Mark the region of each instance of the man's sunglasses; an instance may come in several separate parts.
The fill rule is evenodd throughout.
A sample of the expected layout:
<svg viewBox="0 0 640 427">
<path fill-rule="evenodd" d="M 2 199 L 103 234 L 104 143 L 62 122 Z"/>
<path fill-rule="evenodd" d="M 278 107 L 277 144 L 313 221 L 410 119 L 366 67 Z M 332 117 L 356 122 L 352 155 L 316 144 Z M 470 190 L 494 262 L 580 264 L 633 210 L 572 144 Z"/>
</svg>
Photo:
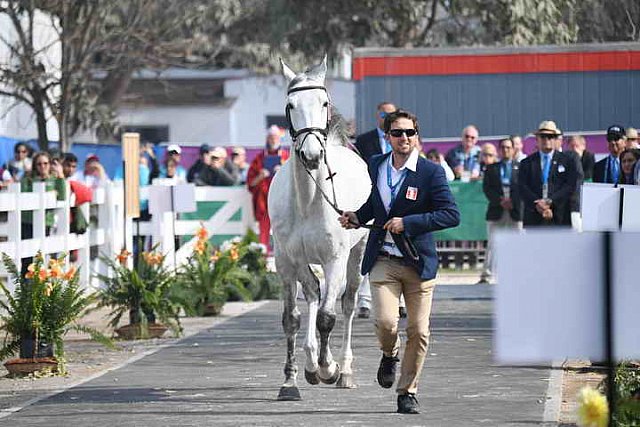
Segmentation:
<svg viewBox="0 0 640 427">
<path fill-rule="evenodd" d="M 389 132 L 390 135 L 394 137 L 401 137 L 404 133 L 408 137 L 412 137 L 416 135 L 417 131 L 414 129 L 391 129 Z"/>
<path fill-rule="evenodd" d="M 558 136 L 554 134 L 538 134 L 538 136 L 542 139 L 556 139 Z"/>
</svg>

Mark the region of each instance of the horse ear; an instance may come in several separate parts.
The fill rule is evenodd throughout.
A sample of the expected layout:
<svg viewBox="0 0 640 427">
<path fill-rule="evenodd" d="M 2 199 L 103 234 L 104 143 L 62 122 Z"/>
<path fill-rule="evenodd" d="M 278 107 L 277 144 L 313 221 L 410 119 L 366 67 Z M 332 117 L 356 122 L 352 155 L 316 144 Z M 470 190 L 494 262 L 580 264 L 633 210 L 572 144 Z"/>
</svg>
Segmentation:
<svg viewBox="0 0 640 427">
<path fill-rule="evenodd" d="M 311 69 L 307 73 L 307 75 L 310 79 L 317 80 L 324 82 L 327 69 L 327 55 L 325 54 L 322 62 Z"/>
<path fill-rule="evenodd" d="M 296 73 L 291 70 L 284 62 L 280 57 L 280 62 L 282 70 L 282 72 L 284 76 L 287 80 L 287 82 L 290 82 L 296 75 Z"/>
</svg>

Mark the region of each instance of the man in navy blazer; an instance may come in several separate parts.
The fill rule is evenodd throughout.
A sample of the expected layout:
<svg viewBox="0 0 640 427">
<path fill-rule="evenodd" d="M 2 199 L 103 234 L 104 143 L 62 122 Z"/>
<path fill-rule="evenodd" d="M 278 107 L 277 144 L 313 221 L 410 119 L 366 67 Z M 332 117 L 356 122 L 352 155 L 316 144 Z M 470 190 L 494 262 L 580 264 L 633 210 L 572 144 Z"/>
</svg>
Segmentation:
<svg viewBox="0 0 640 427">
<path fill-rule="evenodd" d="M 399 348 L 398 325 L 398 305 L 400 296 L 404 295 L 408 314 L 407 343 L 402 362 L 401 375 L 396 387 L 399 413 L 419 413 L 416 396 L 418 380 L 425 360 L 429 336 L 429 319 L 438 261 L 432 232 L 459 225 L 460 214 L 450 191 L 443 168 L 419 156 L 418 147 L 419 142 L 417 118 L 411 113 L 399 109 L 385 117 L 385 131 L 393 152 L 373 157 L 369 163 L 369 172 L 374 184 L 370 197 L 358 211 L 344 213 L 339 219 L 344 228 L 355 228 L 373 219 L 374 225 L 369 235 L 362 267 L 362 274 L 369 273 L 374 307 L 376 332 L 383 354 L 377 374 L 378 383 L 384 388 L 390 388 L 394 384 Z"/>
<path fill-rule="evenodd" d="M 576 162 L 574 158 L 555 149 L 557 140 L 561 133 L 553 121 L 548 120 L 541 123 L 537 132 L 535 133 L 539 150 L 526 158 L 520 163 L 519 180 L 520 196 L 523 202 L 523 222 L 525 228 L 533 226 L 571 226 L 570 216 L 567 211 L 571 209 L 571 198 L 576 188 L 578 178 L 576 168 Z"/>
</svg>

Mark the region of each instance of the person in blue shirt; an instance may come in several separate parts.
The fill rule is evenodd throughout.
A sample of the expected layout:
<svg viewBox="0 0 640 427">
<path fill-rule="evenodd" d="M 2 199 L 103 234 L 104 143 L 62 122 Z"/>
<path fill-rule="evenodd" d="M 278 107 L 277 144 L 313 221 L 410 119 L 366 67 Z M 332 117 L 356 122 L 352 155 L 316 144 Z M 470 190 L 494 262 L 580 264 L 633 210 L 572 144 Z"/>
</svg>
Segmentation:
<svg viewBox="0 0 640 427">
<path fill-rule="evenodd" d="M 451 149 L 447 154 L 445 158 L 450 167 L 453 169 L 456 179 L 460 179 L 464 181 L 475 180 L 480 179 L 480 155 L 481 149 L 476 145 L 479 138 L 479 132 L 476 126 L 472 125 L 468 125 L 463 130 L 461 143 L 457 146 Z"/>
<path fill-rule="evenodd" d="M 187 182 L 187 172 L 184 167 L 180 165 L 181 157 L 181 147 L 176 144 L 170 144 L 167 148 L 166 160 L 160 169 L 160 178 L 174 178 L 178 182 Z M 172 165 L 172 172 L 170 175 L 168 170 L 170 162 Z"/>
</svg>

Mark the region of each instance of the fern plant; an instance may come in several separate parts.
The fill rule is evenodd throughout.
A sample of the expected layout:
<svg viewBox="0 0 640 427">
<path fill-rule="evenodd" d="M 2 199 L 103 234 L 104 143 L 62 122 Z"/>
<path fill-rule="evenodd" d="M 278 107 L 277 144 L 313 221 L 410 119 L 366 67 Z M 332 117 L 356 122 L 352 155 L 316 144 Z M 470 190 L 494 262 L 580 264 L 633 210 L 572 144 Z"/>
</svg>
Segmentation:
<svg viewBox="0 0 640 427">
<path fill-rule="evenodd" d="M 179 306 L 171 291 L 175 281 L 174 272 L 164 265 L 164 256 L 155 251 L 141 253 L 135 266 L 130 268 L 127 264 L 128 257 L 132 254 L 124 250 L 114 259 L 102 255 L 101 260 L 112 270 L 110 275 L 97 274 L 97 278 L 104 284 L 98 292 L 98 308 L 107 307 L 111 308 L 109 325 L 113 328 L 117 327 L 123 315 L 128 313 L 130 325 L 140 325 L 144 337 L 144 332 L 150 323 L 155 323 L 156 317 L 164 324 L 172 329 L 173 333 L 177 336 L 182 333 L 182 328 L 179 318 Z"/>
<path fill-rule="evenodd" d="M 216 250 L 209 241 L 205 228 L 200 228 L 197 233 L 197 240 L 192 253 L 178 271 L 178 285 L 175 289 L 176 298 L 182 301 L 183 308 L 188 315 L 202 316 L 207 314 L 213 308 L 214 312 L 220 310 L 227 300 L 229 295 L 233 295 L 245 300 L 251 300 L 251 293 L 245 286 L 251 279 L 251 274 L 238 263 L 246 249 L 236 243 L 228 243 L 225 250 Z"/>
<path fill-rule="evenodd" d="M 77 323 L 96 300 L 94 293 L 88 293 L 80 286 L 78 271 L 74 266 L 66 270 L 64 256 L 57 259 L 51 259 L 47 265 L 42 254 L 38 253 L 24 276 L 18 270 L 14 262 L 7 254 L 2 253 L 2 262 L 11 276 L 14 287 L 13 293 L 1 282 L 0 289 L 4 297 L 0 302 L 1 313 L 0 318 L 0 330 L 5 332 L 0 353 L 1 360 L 20 352 L 20 358 L 37 358 L 39 351 L 40 343 L 52 344 L 55 357 L 58 362 L 58 372 L 64 372 L 64 336 L 72 330 L 89 334 L 92 339 L 113 348 L 112 341 L 97 330 Z M 32 344 L 29 351 L 25 350 L 27 342 Z"/>
</svg>

